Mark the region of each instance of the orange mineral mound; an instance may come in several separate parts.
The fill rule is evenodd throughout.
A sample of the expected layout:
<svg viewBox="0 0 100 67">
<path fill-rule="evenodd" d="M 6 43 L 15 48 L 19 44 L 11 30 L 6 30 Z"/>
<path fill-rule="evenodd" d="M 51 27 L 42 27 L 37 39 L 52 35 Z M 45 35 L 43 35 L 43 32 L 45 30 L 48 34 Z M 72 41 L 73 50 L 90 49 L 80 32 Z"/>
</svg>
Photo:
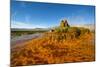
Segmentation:
<svg viewBox="0 0 100 67">
<path fill-rule="evenodd" d="M 51 32 L 53 33 L 48 32 L 50 33 L 45 33 L 43 37 L 30 40 L 30 41 L 24 43 L 23 42 L 24 46 L 17 47 L 13 49 L 12 49 L 11 53 L 12 51 L 11 56 L 11 62 L 12 66 L 28 65 L 46 64 L 62 63 L 73 62 L 77 62 L 90 61 L 94 61 L 95 59 L 95 52 L 94 41 L 94 37 L 93 33 L 89 32 L 91 33 L 85 33 L 83 36 L 83 34 L 81 35 L 77 38 L 71 37 L 67 38 L 68 34 L 67 36 L 67 33 L 55 33 Z"/>
<path fill-rule="evenodd" d="M 63 20 L 58 28 L 57 28 L 50 32 L 47 32 L 43 33 L 43 36 L 38 38 L 33 39 L 22 44 L 17 44 L 20 45 L 24 45 L 22 46 L 16 46 L 16 47 L 11 49 L 11 63 L 12 67 L 17 66 L 25 65 L 29 65 L 46 64 L 50 64 L 61 63 L 78 62 L 85 62 L 94 61 L 95 59 L 95 45 L 94 40 L 95 42 L 94 33 L 95 32 L 92 32 L 88 29 L 76 27 L 70 27 L 67 21 L 65 19 L 65 21 Z"/>
</svg>

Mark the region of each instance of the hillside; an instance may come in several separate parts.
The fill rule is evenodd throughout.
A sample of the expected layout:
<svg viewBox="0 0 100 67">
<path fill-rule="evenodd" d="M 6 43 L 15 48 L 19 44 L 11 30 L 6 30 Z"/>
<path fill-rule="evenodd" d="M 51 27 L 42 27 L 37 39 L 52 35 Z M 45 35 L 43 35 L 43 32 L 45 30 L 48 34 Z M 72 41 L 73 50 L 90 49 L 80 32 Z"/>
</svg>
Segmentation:
<svg viewBox="0 0 100 67">
<path fill-rule="evenodd" d="M 11 49 L 11 61 L 12 67 L 17 66 L 26 65 L 30 65 L 45 64 L 49 64 L 62 63 L 79 62 L 85 62 L 94 61 L 95 59 L 95 43 L 94 32 L 91 32 L 89 29 L 80 27 L 71 27 L 68 23 L 67 21 L 62 21 L 59 27 L 51 30 L 52 31 L 43 33 L 44 35 L 42 37 L 33 39 L 29 41 L 22 43 L 24 44 L 20 44 L 18 45 L 23 45 L 25 46 L 20 46 L 16 47 L 13 49 Z"/>
</svg>

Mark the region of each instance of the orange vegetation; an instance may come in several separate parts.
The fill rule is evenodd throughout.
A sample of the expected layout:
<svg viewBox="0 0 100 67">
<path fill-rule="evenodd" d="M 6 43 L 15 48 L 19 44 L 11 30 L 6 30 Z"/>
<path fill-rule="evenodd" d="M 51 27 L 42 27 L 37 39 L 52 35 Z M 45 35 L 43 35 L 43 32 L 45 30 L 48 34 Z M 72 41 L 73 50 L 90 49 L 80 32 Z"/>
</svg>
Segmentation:
<svg viewBox="0 0 100 67">
<path fill-rule="evenodd" d="M 20 46 L 15 48 L 11 50 L 11 65 L 13 66 L 28 65 L 46 64 L 64 63 L 75 62 L 81 62 L 94 61 L 95 59 L 95 52 L 94 37 L 94 33 L 90 32 L 85 32 L 84 34 L 80 34 L 80 35 L 75 37 L 73 34 L 73 32 L 69 33 L 71 32 L 64 33 L 60 32 L 62 33 L 52 32 L 46 32 L 48 33 L 44 33 L 44 36 L 39 38 L 33 39 L 27 42 L 23 43 L 24 45 L 25 46 Z"/>
</svg>

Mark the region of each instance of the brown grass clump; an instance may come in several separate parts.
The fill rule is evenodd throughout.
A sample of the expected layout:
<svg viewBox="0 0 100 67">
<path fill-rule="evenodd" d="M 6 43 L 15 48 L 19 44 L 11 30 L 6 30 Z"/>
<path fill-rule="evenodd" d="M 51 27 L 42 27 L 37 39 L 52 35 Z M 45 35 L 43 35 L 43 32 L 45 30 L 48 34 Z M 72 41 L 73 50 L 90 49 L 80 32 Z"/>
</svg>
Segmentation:
<svg viewBox="0 0 100 67">
<path fill-rule="evenodd" d="M 55 32 L 50 32 L 44 33 L 44 36 L 40 38 L 33 39 L 29 41 L 24 43 L 24 46 L 20 47 L 17 47 L 11 50 L 11 65 L 14 66 L 29 65 L 46 64 L 64 63 L 71 62 L 77 62 L 94 61 L 95 59 L 95 52 L 94 37 L 94 33 L 92 33 L 87 29 L 83 29 L 71 28 L 66 32 L 59 32 L 61 33 Z"/>
</svg>

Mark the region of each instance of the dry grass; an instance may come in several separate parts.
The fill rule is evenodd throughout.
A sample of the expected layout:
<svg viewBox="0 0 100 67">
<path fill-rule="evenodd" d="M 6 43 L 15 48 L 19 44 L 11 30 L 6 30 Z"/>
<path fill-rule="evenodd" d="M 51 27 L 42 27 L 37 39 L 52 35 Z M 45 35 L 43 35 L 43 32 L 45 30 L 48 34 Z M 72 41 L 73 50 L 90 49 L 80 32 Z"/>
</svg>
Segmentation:
<svg viewBox="0 0 100 67">
<path fill-rule="evenodd" d="M 62 33 L 50 32 L 52 33 L 48 32 L 50 33 L 45 33 L 43 37 L 41 38 L 33 39 L 23 44 L 25 44 L 25 45 L 21 47 L 17 47 L 11 50 L 11 64 L 13 67 L 15 66 L 26 65 L 30 65 L 45 64 L 51 64 L 60 63 L 75 62 L 83 62 L 94 61 L 95 59 L 95 52 L 94 37 L 94 33 L 88 32 L 83 33 L 85 34 L 80 34 L 80 35 L 76 37 L 71 33 L 73 32 L 69 33 L 71 32 L 64 33 L 60 32 Z"/>
</svg>

